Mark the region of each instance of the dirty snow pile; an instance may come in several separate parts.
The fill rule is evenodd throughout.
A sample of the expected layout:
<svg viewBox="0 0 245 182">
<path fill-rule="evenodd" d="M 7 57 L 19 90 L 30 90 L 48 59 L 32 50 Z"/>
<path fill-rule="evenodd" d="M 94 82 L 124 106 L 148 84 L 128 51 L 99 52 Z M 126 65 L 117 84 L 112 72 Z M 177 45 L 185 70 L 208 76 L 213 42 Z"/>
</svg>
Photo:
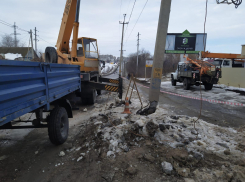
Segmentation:
<svg viewBox="0 0 245 182">
<path fill-rule="evenodd" d="M 116 156 L 129 151 L 134 147 L 139 147 L 143 146 L 146 139 L 150 139 L 152 141 L 157 141 L 160 145 L 170 148 L 174 150 L 180 148 L 185 149 L 189 154 L 188 159 L 192 160 L 208 160 L 205 156 L 213 155 L 224 160 L 231 161 L 243 161 L 244 164 L 240 164 L 245 166 L 245 144 L 244 142 L 245 130 L 238 131 L 232 128 L 227 128 L 208 123 L 200 119 L 195 123 L 197 119 L 196 117 L 170 115 L 168 111 L 160 106 L 159 106 L 154 114 L 147 116 L 135 115 L 136 111 L 140 108 L 140 103 L 136 96 L 134 92 L 130 107 L 132 114 L 122 114 L 125 106 L 118 100 L 104 105 L 96 104 L 91 118 L 91 122 L 96 128 L 95 135 L 100 137 L 108 146 L 106 153 L 108 158 L 116 158 Z M 176 171 L 180 174 L 184 173 L 186 178 L 186 173 L 196 176 L 202 176 L 210 173 L 209 169 L 205 168 L 200 171 L 199 169 L 191 172 L 189 168 L 184 168 L 176 167 L 176 164 L 172 163 Z M 245 170 L 245 168 L 233 164 L 229 164 L 238 170 Z M 162 168 L 167 167 L 172 168 L 162 160 Z M 236 179 L 245 179 L 245 175 L 243 175 Z M 222 173 L 226 173 L 228 169 L 224 169 Z M 208 179 L 214 179 L 212 176 Z"/>
<path fill-rule="evenodd" d="M 119 65 L 115 64 L 106 63 L 104 68 L 101 70 L 101 74 L 104 75 L 111 74 L 115 72 L 117 70 L 118 66 Z"/>
</svg>

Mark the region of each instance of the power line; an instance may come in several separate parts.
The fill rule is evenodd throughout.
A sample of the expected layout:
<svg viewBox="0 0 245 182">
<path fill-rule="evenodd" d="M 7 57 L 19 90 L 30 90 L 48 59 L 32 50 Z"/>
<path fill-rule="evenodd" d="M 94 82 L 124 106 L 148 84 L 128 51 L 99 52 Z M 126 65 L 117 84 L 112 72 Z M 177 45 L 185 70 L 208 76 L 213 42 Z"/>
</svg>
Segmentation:
<svg viewBox="0 0 245 182">
<path fill-rule="evenodd" d="M 0 23 L 7 26 L 12 27 L 16 25 L 13 25 L 2 20 L 0 20 Z M 28 32 L 28 31 L 18 27 L 15 28 L 18 29 L 18 30 Z"/>
<path fill-rule="evenodd" d="M 0 22 L 2 24 L 7 26 L 12 27 L 12 25 L 9 25 L 2 22 Z"/>
<path fill-rule="evenodd" d="M 120 7 L 119 20 L 120 22 L 121 10 L 122 4 L 122 0 L 121 0 Z M 120 23 L 119 25 L 119 35 L 120 33 Z"/>
<path fill-rule="evenodd" d="M 54 45 L 49 42 L 43 39 L 38 35 L 39 38 L 43 41 L 53 46 Z"/>
<path fill-rule="evenodd" d="M 136 0 L 134 2 L 134 3 L 130 16 L 129 20 L 127 21 L 130 22 L 131 17 L 135 6 Z"/>
<path fill-rule="evenodd" d="M 134 3 L 130 16 L 128 22 L 130 22 L 131 17 L 135 6 L 136 0 L 134 2 Z M 125 35 L 126 33 L 128 28 L 128 24 L 127 26 L 127 30 L 126 28 Z"/>
<path fill-rule="evenodd" d="M 126 42 L 127 42 L 133 31 L 139 19 L 147 4 L 148 0 L 147 0 L 138 18 L 129 36 Z"/>
<path fill-rule="evenodd" d="M 12 26 L 12 24 L 10 24 L 2 20 L 0 20 L 1 21 L 6 24 L 9 24 L 6 26 Z"/>
</svg>

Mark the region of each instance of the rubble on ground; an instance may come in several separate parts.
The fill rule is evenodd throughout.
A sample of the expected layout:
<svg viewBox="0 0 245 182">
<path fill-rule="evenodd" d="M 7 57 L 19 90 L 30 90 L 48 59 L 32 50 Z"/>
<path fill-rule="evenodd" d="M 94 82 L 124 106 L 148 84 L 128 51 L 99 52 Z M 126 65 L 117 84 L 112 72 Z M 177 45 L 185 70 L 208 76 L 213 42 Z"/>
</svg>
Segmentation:
<svg viewBox="0 0 245 182">
<path fill-rule="evenodd" d="M 105 105 L 96 104 L 91 112 L 91 116 L 87 123 L 81 125 L 81 146 L 74 146 L 73 149 L 69 149 L 70 153 L 77 153 L 77 162 L 84 160 L 86 154 L 92 153 L 97 157 L 97 163 L 103 165 L 106 161 L 111 163 L 112 173 L 107 173 L 118 179 L 126 177 L 128 179 L 143 178 L 146 168 L 154 174 L 159 181 L 163 180 L 170 181 L 186 181 L 190 182 L 195 181 L 245 181 L 245 146 L 244 139 L 245 129 L 236 130 L 232 128 L 227 128 L 208 123 L 195 117 L 190 117 L 182 115 L 175 115 L 160 106 L 155 113 L 149 116 L 143 116 L 134 114 L 140 107 L 140 102 L 134 94 L 132 95 L 130 109 L 133 114 L 122 114 L 124 107 L 122 103 L 116 100 Z M 103 176 L 104 179 L 111 179 L 111 176 Z M 109 96 L 105 96 L 101 99 L 105 99 Z"/>
</svg>

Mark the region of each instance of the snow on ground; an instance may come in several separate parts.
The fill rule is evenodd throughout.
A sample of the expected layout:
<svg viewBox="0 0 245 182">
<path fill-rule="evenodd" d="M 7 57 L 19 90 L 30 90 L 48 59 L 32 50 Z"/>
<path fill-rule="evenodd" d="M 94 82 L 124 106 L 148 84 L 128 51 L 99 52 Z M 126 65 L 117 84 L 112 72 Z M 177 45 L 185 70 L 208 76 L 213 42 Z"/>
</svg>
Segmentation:
<svg viewBox="0 0 245 182">
<path fill-rule="evenodd" d="M 142 81 L 149 81 L 151 79 L 149 78 L 136 78 L 137 80 Z"/>
<path fill-rule="evenodd" d="M 245 88 L 241 88 L 237 87 L 229 86 L 222 84 L 216 84 L 218 85 L 214 85 L 214 87 L 219 88 L 221 88 L 227 90 L 241 91 L 245 92 Z"/>
<path fill-rule="evenodd" d="M 226 174 L 232 172 L 232 174 L 239 173 L 244 169 L 233 164 L 228 164 L 232 170 L 222 166 L 221 171 L 217 170 L 215 171 L 221 175 L 217 177 L 216 173 L 212 171 L 213 167 L 209 166 L 200 170 L 192 167 L 188 163 L 193 160 L 196 161 L 206 160 L 210 161 L 209 156 L 216 156 L 223 161 L 243 161 L 245 158 L 245 142 L 244 144 L 245 129 L 240 129 L 236 130 L 232 128 L 221 127 L 207 122 L 203 120 L 199 120 L 195 117 L 190 117 L 182 115 L 173 115 L 173 113 L 159 106 L 154 114 L 147 116 L 135 115 L 136 111 L 141 107 L 136 93 L 133 93 L 130 107 L 131 115 L 121 113 L 124 111 L 124 105 L 117 100 L 106 105 L 96 104 L 93 113 L 91 123 L 96 127 L 95 136 L 99 135 L 103 142 L 107 143 L 106 156 L 113 159 L 131 150 L 135 150 L 135 147 L 143 147 L 147 141 L 150 146 L 149 142 L 158 141 L 154 148 L 157 150 L 164 146 L 171 150 L 183 148 L 188 152 L 188 161 L 179 166 L 176 162 L 174 158 L 170 162 L 179 175 L 185 177 L 190 176 L 198 181 L 200 181 L 202 177 L 208 176 L 207 181 L 213 181 L 221 178 L 226 179 Z M 145 154 L 144 158 L 150 161 L 154 161 L 153 153 L 149 152 L 149 154 Z M 236 175 L 236 180 L 245 180 L 244 175 L 237 177 Z M 143 103 L 147 103 L 144 97 L 143 99 Z M 163 86 L 170 84 L 168 83 L 163 83 Z M 210 176 L 210 170 L 212 175 Z"/>
<path fill-rule="evenodd" d="M 202 98 L 207 99 L 222 101 L 228 102 L 239 103 L 245 104 L 245 96 L 243 96 L 238 93 L 226 90 L 227 89 L 217 88 L 216 89 L 216 84 L 215 87 L 211 90 L 206 91 L 203 86 L 201 86 Z M 176 86 L 172 86 L 171 81 L 163 81 L 162 83 L 161 81 L 161 86 L 162 90 L 178 94 L 186 96 L 194 97 L 198 97 L 201 98 L 200 87 L 200 86 L 191 86 L 190 90 L 184 90 L 183 87 L 183 83 L 177 83 L 177 85 Z"/>
</svg>

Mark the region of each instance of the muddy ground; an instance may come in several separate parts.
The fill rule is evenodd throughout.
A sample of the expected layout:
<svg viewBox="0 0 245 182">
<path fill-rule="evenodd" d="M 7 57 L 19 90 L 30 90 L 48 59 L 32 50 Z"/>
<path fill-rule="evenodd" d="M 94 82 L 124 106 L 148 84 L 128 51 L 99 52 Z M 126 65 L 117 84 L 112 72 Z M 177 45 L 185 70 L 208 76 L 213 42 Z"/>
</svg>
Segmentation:
<svg viewBox="0 0 245 182">
<path fill-rule="evenodd" d="M 23 182 L 30 181 L 40 182 L 81 181 L 91 182 L 122 181 L 160 181 L 178 181 L 182 182 L 205 181 L 232 181 L 236 182 L 245 181 L 245 160 L 244 156 L 245 148 L 244 138 L 245 130 L 243 127 L 231 129 L 210 124 L 201 121 L 197 134 L 193 129 L 193 119 L 187 116 L 181 115 L 177 115 L 161 107 L 159 109 L 161 112 L 152 116 L 140 117 L 135 114 L 140 106 L 137 101 L 137 96 L 134 91 L 133 98 L 135 102 L 130 105 L 133 115 L 123 115 L 120 113 L 124 110 L 124 106 L 114 101 L 116 96 L 114 94 L 108 95 L 104 92 L 102 96 L 97 96 L 98 104 L 91 106 L 82 106 L 79 111 L 74 111 L 74 118 L 70 120 L 70 132 L 69 137 L 66 143 L 60 146 L 55 146 L 50 143 L 46 129 L 38 129 L 17 131 L 7 130 L 2 130 L 0 137 L 0 182 L 17 181 Z M 219 143 L 210 141 L 211 134 L 213 140 L 222 141 Z M 86 112 L 82 112 L 85 107 L 89 110 Z M 206 136 L 210 129 L 210 136 Z"/>
</svg>

